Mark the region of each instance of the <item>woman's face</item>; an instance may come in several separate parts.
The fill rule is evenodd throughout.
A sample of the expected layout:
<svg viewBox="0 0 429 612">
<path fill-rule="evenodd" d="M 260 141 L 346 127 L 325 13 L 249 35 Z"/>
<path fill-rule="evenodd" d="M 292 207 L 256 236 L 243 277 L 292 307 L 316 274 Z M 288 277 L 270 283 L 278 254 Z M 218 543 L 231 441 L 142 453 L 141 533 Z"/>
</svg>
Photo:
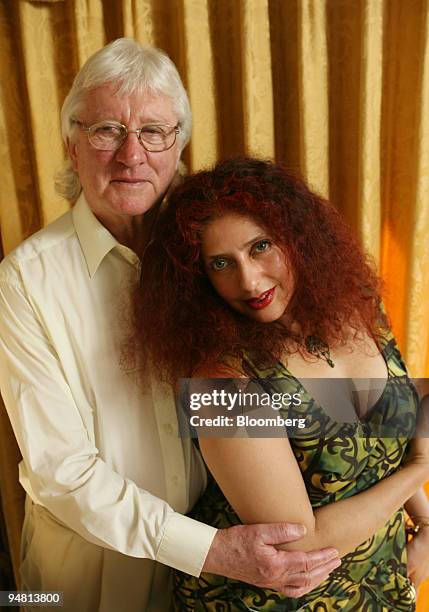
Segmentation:
<svg viewBox="0 0 429 612">
<path fill-rule="evenodd" d="M 247 316 L 260 322 L 267 323 L 282 319 L 294 289 L 293 275 L 285 254 L 279 246 L 274 243 L 267 232 L 252 219 L 232 213 L 228 214 L 210 222 L 203 231 L 202 240 L 202 252 L 205 269 L 217 293 L 234 309 Z"/>
</svg>

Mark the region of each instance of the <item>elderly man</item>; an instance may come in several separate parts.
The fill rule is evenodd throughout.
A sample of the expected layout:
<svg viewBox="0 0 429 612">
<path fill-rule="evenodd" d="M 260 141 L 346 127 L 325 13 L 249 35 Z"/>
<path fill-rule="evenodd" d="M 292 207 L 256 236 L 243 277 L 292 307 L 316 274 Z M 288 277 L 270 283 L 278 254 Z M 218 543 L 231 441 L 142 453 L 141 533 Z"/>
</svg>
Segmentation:
<svg viewBox="0 0 429 612">
<path fill-rule="evenodd" d="M 219 531 L 184 516 L 205 489 L 206 475 L 200 455 L 189 440 L 179 440 L 172 393 L 134 363 L 131 351 L 123 351 L 129 332 L 129 297 L 138 277 L 138 257 L 160 204 L 175 179 L 181 151 L 189 139 L 191 120 L 187 96 L 174 65 L 164 53 L 121 38 L 92 56 L 78 74 L 62 109 L 62 125 L 70 159 L 59 181 L 59 190 L 76 204 L 69 212 L 25 242 L 0 265 L 1 364 L 0 373 L 2 393 L 23 456 L 19 479 L 27 494 L 22 553 L 22 587 L 26 589 L 64 591 L 64 609 L 76 612 L 132 610 L 161 612 L 170 609 L 169 567 L 197 575 L 204 570 L 280 590 L 294 597 L 315 587 L 338 563 L 334 549 L 305 554 L 277 551 L 274 544 L 299 538 L 302 532 L 294 525 L 239 526 Z"/>
</svg>

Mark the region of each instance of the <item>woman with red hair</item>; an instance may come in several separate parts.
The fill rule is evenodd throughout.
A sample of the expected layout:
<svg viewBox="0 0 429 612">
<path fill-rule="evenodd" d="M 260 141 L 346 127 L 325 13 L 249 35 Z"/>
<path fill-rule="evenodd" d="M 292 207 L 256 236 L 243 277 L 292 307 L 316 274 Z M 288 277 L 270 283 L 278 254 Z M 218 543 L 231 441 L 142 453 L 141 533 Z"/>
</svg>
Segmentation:
<svg viewBox="0 0 429 612">
<path fill-rule="evenodd" d="M 243 523 L 298 522 L 306 526 L 306 537 L 283 547 L 289 550 L 307 550 L 329 546 L 338 548 L 343 563 L 323 584 L 309 594 L 288 600 L 283 594 L 204 572 L 199 578 L 176 573 L 176 610 L 287 610 L 408 611 L 415 608 L 415 589 L 429 572 L 429 504 L 421 487 L 428 477 L 429 451 L 423 438 L 411 441 L 419 402 L 380 304 L 380 280 L 336 210 L 278 164 L 243 157 L 218 163 L 215 168 L 186 178 L 163 211 L 142 261 L 141 289 L 136 294 L 137 337 L 162 377 L 175 385 L 180 378 L 214 379 L 252 377 L 266 391 L 300 399 L 280 409 L 280 416 L 305 420 L 305 430 L 295 437 L 228 437 L 228 433 L 198 439 L 201 451 L 213 478 L 191 516 L 220 528 Z M 348 381 L 340 414 L 335 414 L 309 379 L 332 380 L 331 388 L 339 388 L 339 379 Z M 414 538 L 406 545 L 404 504 L 413 521 Z M 370 381 L 362 393 L 362 378 Z M 370 384 L 376 378 L 382 386 Z"/>
</svg>

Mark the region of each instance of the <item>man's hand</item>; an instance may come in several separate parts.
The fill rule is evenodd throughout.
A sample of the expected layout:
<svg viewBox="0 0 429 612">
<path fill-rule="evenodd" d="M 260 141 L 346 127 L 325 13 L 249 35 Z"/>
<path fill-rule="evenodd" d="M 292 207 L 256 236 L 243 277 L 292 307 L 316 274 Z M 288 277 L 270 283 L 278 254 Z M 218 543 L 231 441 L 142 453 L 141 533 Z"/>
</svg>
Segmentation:
<svg viewBox="0 0 429 612">
<path fill-rule="evenodd" d="M 330 572 L 340 565 L 340 561 L 337 549 L 331 548 L 309 552 L 277 550 L 276 545 L 297 540 L 306 535 L 304 526 L 287 523 L 273 523 L 275 524 L 239 525 L 218 531 L 210 548 L 202 571 L 217 574 L 258 586 L 275 590 L 288 597 L 297 598 L 309 592 L 326 579 Z"/>
</svg>

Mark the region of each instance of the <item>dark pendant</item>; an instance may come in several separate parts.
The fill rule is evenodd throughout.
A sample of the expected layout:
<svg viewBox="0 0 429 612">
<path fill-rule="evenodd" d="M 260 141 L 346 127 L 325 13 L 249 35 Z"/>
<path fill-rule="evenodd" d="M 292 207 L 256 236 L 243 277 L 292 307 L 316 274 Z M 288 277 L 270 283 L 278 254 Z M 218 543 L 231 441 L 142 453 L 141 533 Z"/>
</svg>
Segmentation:
<svg viewBox="0 0 429 612">
<path fill-rule="evenodd" d="M 335 365 L 331 358 L 328 344 L 326 343 L 317 336 L 306 336 L 305 342 L 306 350 L 317 358 L 325 360 L 332 369 Z"/>
</svg>

